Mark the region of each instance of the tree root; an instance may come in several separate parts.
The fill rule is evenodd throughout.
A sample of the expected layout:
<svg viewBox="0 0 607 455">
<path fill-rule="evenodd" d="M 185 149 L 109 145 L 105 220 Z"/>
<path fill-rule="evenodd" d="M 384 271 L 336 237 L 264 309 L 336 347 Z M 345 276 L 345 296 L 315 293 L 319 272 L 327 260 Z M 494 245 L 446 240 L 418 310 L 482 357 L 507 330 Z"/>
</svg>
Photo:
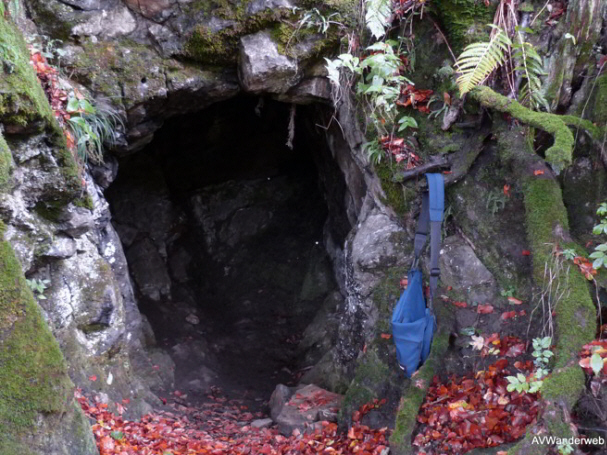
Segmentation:
<svg viewBox="0 0 607 455">
<path fill-rule="evenodd" d="M 572 157 L 575 140 L 569 126 L 573 126 L 585 129 L 595 141 L 599 141 L 603 133 L 603 129 L 594 125 L 589 121 L 571 115 L 564 116 L 542 112 L 536 112 L 523 106 L 516 101 L 497 93 L 488 87 L 483 86 L 475 88 L 470 94 L 473 98 L 480 102 L 483 107 L 508 114 L 521 122 L 533 127 L 538 128 L 554 136 L 554 143 L 546 151 L 546 161 L 550 163 L 555 171 L 559 172 L 572 163 Z"/>
<path fill-rule="evenodd" d="M 539 444 L 533 439 L 537 436 L 552 436 L 560 438 L 575 436 L 575 427 L 571 426 L 570 411 L 585 389 L 585 374 L 577 364 L 577 354 L 583 345 L 593 339 L 596 331 L 595 311 L 587 281 L 574 266 L 562 271 L 569 293 L 561 299 L 556 307 L 556 324 L 554 331 L 556 342 L 554 371 L 544 382 L 541 392 L 545 407 L 540 421 L 528 429 L 526 437 L 509 450 L 510 455 L 546 454 L 547 447 Z M 545 279 L 545 264 L 549 262 L 553 253 L 553 245 L 558 244 L 563 248 L 581 248 L 572 242 L 569 235 L 568 216 L 564 205 L 560 186 L 554 175 L 541 157 L 534 153 L 527 138 L 529 132 L 520 127 L 507 130 L 504 126 L 497 138 L 503 164 L 509 164 L 523 190 L 528 239 L 533 253 L 533 274 L 536 284 L 542 285 Z"/>
</svg>

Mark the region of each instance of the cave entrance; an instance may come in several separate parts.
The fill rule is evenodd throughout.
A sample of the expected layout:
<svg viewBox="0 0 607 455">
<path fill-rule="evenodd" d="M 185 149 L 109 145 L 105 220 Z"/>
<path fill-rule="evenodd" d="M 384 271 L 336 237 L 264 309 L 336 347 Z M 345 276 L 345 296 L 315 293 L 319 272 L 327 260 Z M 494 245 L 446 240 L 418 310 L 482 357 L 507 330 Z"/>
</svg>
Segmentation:
<svg viewBox="0 0 607 455">
<path fill-rule="evenodd" d="M 323 109 L 318 106 L 297 106 L 294 149 L 286 147 L 292 105 L 250 97 L 239 97 L 213 105 L 197 114 L 175 117 L 166 122 L 146 149 L 120 160 L 118 177 L 106 192 L 115 227 L 123 243 L 140 310 L 148 318 L 158 343 L 170 353 L 176 364 L 176 387 L 196 401 L 218 386 L 230 397 L 261 402 L 267 399 L 277 383 L 296 383 L 302 368 L 323 353 L 310 353 L 311 343 L 300 343 L 305 331 L 320 311 L 330 314 L 342 301 L 326 244 L 343 245 L 350 226 L 343 204 L 345 191 L 344 176 L 331 157 L 323 131 L 315 126 Z"/>
</svg>

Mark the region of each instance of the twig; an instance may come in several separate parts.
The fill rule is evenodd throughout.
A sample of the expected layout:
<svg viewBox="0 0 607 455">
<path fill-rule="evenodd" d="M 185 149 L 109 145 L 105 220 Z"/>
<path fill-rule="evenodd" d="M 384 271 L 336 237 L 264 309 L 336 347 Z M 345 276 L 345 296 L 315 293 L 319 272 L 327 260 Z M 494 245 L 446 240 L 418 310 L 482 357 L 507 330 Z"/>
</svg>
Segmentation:
<svg viewBox="0 0 607 455">
<path fill-rule="evenodd" d="M 450 167 L 450 163 L 448 159 L 441 156 L 429 162 L 409 170 L 405 170 L 403 173 L 403 182 L 426 173 L 437 169 Z"/>
<path fill-rule="evenodd" d="M 454 63 L 458 60 L 457 59 L 452 50 L 446 37 L 438 25 L 434 20 L 432 20 L 433 24 L 443 39 L 443 40 L 447 47 L 453 59 Z"/>
</svg>

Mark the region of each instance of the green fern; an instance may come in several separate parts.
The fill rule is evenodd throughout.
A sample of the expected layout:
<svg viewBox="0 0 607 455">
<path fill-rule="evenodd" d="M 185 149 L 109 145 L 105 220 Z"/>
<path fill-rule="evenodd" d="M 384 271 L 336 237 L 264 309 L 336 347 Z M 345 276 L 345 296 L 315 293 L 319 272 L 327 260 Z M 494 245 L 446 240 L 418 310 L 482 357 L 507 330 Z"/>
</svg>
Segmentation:
<svg viewBox="0 0 607 455">
<path fill-rule="evenodd" d="M 459 57 L 456 63 L 457 70 L 460 74 L 457 80 L 458 87 L 462 96 L 480 84 L 498 67 L 503 64 L 509 48 L 512 44 L 510 39 L 506 33 L 500 28 L 494 25 L 490 25 L 497 31 L 489 42 L 474 43 L 467 46 Z"/>
<path fill-rule="evenodd" d="M 366 0 L 365 3 L 367 9 L 365 19 L 367 26 L 376 40 L 385 35 L 387 26 L 389 25 L 389 20 L 392 13 L 392 0 Z"/>
<path fill-rule="evenodd" d="M 543 107 L 546 111 L 550 110 L 548 103 L 541 91 L 542 84 L 540 77 L 546 74 L 543 69 L 543 61 L 532 44 L 525 42 L 522 34 L 517 29 L 517 42 L 513 45 L 514 51 L 513 56 L 518 65 L 514 71 L 521 71 L 523 79 L 523 84 L 521 85 L 519 98 L 522 104 L 538 110 Z"/>
</svg>

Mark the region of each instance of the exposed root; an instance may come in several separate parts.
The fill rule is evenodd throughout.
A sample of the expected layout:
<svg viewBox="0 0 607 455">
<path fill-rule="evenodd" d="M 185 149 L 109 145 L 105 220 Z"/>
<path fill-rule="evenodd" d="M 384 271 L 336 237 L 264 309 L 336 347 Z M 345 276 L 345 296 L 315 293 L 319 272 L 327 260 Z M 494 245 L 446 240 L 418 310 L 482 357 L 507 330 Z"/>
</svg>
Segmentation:
<svg viewBox="0 0 607 455">
<path fill-rule="evenodd" d="M 483 107 L 505 113 L 525 124 L 542 130 L 554 136 L 554 144 L 546 150 L 546 161 L 558 172 L 572 163 L 573 150 L 575 141 L 574 136 L 569 126 L 574 126 L 586 130 L 595 141 L 600 141 L 603 135 L 603 129 L 593 125 L 591 121 L 568 115 L 563 116 L 551 113 L 537 112 L 525 107 L 516 101 L 497 93 L 488 87 L 482 86 L 470 92 L 472 97 L 481 103 Z"/>
</svg>

